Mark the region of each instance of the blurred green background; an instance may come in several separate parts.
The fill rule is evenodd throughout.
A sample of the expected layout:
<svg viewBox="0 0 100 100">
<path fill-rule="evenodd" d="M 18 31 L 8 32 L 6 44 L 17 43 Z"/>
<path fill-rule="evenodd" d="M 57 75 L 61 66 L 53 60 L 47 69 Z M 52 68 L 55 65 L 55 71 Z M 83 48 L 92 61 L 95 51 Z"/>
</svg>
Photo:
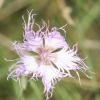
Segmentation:
<svg viewBox="0 0 100 100">
<path fill-rule="evenodd" d="M 22 79 L 22 88 L 19 87 L 18 83 L 13 80 L 7 80 L 8 71 L 9 67 L 15 62 L 8 62 L 4 60 L 5 58 L 10 59 L 14 59 L 18 58 L 17 54 L 16 53 L 12 51 L 11 42 L 16 40 L 18 41 L 22 41 L 23 29 L 22 23 L 23 23 L 22 19 L 22 15 L 26 15 L 26 19 L 27 17 L 27 10 L 29 10 L 33 9 L 33 12 L 37 14 L 38 15 L 34 17 L 37 23 L 41 23 L 41 19 L 45 20 L 47 23 L 48 19 L 50 22 L 50 26 L 55 26 L 60 27 L 66 24 L 67 23 L 68 24 L 66 28 L 66 40 L 71 46 L 75 44 L 76 43 L 78 43 L 79 53 L 79 55 L 83 58 L 87 57 L 86 62 L 90 69 L 92 71 L 96 73 L 95 75 L 92 75 L 93 79 L 89 79 L 85 76 L 81 74 L 81 81 L 82 85 L 80 86 L 76 75 L 76 79 L 64 79 L 58 83 L 55 87 L 53 94 L 53 97 L 49 100 L 100 100 L 100 84 L 99 86 L 100 80 L 100 0 L 0 0 L 0 100 L 44 100 L 43 90 L 43 86 L 41 82 L 41 81 L 28 80 Z M 63 31 L 62 34 L 64 35 Z"/>
</svg>

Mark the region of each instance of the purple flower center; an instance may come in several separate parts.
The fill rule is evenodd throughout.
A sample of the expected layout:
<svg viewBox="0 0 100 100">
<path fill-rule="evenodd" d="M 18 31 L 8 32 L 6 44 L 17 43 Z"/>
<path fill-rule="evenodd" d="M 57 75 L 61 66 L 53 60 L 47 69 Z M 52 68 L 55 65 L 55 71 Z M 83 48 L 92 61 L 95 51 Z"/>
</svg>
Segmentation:
<svg viewBox="0 0 100 100">
<path fill-rule="evenodd" d="M 37 51 L 38 53 L 37 58 L 36 58 L 39 64 L 51 65 L 51 60 L 52 58 L 55 62 L 56 58 L 56 54 L 52 53 L 52 49 L 51 48 L 41 47 L 42 48 L 38 48 Z"/>
</svg>

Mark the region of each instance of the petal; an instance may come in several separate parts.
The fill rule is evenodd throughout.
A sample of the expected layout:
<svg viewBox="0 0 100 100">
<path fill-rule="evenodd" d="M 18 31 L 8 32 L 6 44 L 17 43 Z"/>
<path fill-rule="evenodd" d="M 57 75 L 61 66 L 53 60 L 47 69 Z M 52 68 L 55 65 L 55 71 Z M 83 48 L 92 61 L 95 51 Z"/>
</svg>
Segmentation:
<svg viewBox="0 0 100 100">
<path fill-rule="evenodd" d="M 42 76 L 42 80 L 44 87 L 44 91 L 46 98 L 46 100 L 48 100 L 50 94 L 52 97 L 52 92 L 55 84 L 63 78 L 69 76 L 69 75 L 61 72 L 52 66 L 46 65 L 41 65 L 37 70 L 39 75 L 40 75 L 41 78 Z"/>
<path fill-rule="evenodd" d="M 11 78 L 15 80 L 19 80 L 20 78 L 20 76 L 26 76 L 25 73 L 26 71 L 24 65 L 19 61 L 18 61 L 13 65 L 12 66 L 9 70 L 9 73 L 7 79 Z"/>
<path fill-rule="evenodd" d="M 64 48 L 68 46 L 65 41 L 60 39 L 54 38 L 49 38 L 49 37 L 45 39 L 45 45 L 48 47 L 54 48 L 55 49 L 60 48 Z"/>
<path fill-rule="evenodd" d="M 48 46 L 54 48 L 67 48 L 68 46 L 68 45 L 65 40 L 64 37 L 60 34 L 61 33 L 56 30 L 52 30 L 54 31 L 48 33 L 48 35 L 45 39 L 46 46 Z"/>
<path fill-rule="evenodd" d="M 86 66 L 85 68 L 84 63 L 80 57 L 78 57 L 75 51 L 69 50 L 65 51 L 67 50 L 63 49 L 62 50 L 56 53 L 57 54 L 57 58 L 56 62 L 54 62 L 58 68 L 64 71 L 64 70 L 68 71 L 69 74 L 69 70 L 73 70 L 76 71 L 74 70 L 86 69 Z M 71 52 L 70 53 L 70 51 L 71 51 Z"/>
<path fill-rule="evenodd" d="M 34 73 L 38 67 L 38 65 L 34 57 L 32 56 L 24 56 L 20 58 L 22 59 L 21 60 L 25 67 L 26 71 L 28 71 Z"/>
<path fill-rule="evenodd" d="M 32 56 L 24 56 L 20 58 L 20 60 L 15 63 L 12 68 L 10 68 L 9 72 L 10 72 L 8 76 L 8 80 L 10 78 L 16 79 L 14 80 L 19 80 L 20 78 L 20 76 L 27 76 L 31 74 L 35 74 L 36 70 L 38 66 L 36 62 L 34 57 Z M 33 79 L 35 76 L 32 76 Z"/>
<path fill-rule="evenodd" d="M 36 38 L 35 38 L 29 41 L 24 41 L 23 46 L 24 46 L 26 50 L 31 51 L 35 51 L 42 46 L 43 43 L 42 38 L 38 37 Z"/>
</svg>

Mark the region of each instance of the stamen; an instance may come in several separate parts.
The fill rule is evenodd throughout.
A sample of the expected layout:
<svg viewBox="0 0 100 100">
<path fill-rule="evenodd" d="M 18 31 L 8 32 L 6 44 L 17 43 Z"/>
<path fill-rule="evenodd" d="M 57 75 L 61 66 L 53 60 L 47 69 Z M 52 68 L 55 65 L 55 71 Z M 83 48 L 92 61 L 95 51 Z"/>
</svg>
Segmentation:
<svg viewBox="0 0 100 100">
<path fill-rule="evenodd" d="M 51 61 L 51 63 L 53 66 L 54 67 L 57 69 L 58 69 L 56 65 L 55 66 L 54 62 Z"/>
<path fill-rule="evenodd" d="M 45 47 L 45 40 L 43 36 L 43 47 Z"/>
<path fill-rule="evenodd" d="M 40 55 L 38 53 L 34 51 L 30 51 L 29 53 L 28 51 L 28 54 L 36 56 L 34 55 Z"/>
<path fill-rule="evenodd" d="M 55 53 L 61 51 L 62 49 L 63 48 L 58 48 L 53 51 L 50 53 Z"/>
</svg>

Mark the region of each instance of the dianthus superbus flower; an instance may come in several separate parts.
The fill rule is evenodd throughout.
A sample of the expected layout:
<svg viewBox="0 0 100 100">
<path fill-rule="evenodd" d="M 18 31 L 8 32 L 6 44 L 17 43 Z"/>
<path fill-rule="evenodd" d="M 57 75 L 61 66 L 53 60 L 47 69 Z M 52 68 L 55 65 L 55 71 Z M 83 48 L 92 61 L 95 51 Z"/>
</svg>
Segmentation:
<svg viewBox="0 0 100 100">
<path fill-rule="evenodd" d="M 50 29 L 49 30 L 49 25 L 44 22 L 43 22 L 42 26 L 35 24 L 34 20 L 34 13 L 33 15 L 31 10 L 31 12 L 28 12 L 28 19 L 29 20 L 25 21 L 23 16 L 24 24 L 24 31 L 23 38 L 24 38 L 22 43 L 18 42 L 14 42 L 14 48 L 19 56 L 19 58 L 15 64 L 9 69 L 10 73 L 9 72 L 8 78 L 12 78 L 18 80 L 20 80 L 20 77 L 23 76 L 27 77 L 31 75 L 31 79 L 38 79 L 38 78 L 42 80 L 44 87 L 44 91 L 46 99 L 47 100 L 49 99 L 50 95 L 52 95 L 52 91 L 54 87 L 55 84 L 63 78 L 72 77 L 71 73 L 70 72 L 71 70 L 76 72 L 79 78 L 78 70 L 79 71 L 86 72 L 84 71 L 89 70 L 83 61 L 77 54 L 77 45 L 74 45 L 72 49 L 69 46 L 62 35 L 61 35 L 59 30 L 62 28 L 58 28 L 54 27 Z M 35 25 L 39 28 L 38 29 L 36 32 L 34 29 L 34 25 Z"/>
</svg>

